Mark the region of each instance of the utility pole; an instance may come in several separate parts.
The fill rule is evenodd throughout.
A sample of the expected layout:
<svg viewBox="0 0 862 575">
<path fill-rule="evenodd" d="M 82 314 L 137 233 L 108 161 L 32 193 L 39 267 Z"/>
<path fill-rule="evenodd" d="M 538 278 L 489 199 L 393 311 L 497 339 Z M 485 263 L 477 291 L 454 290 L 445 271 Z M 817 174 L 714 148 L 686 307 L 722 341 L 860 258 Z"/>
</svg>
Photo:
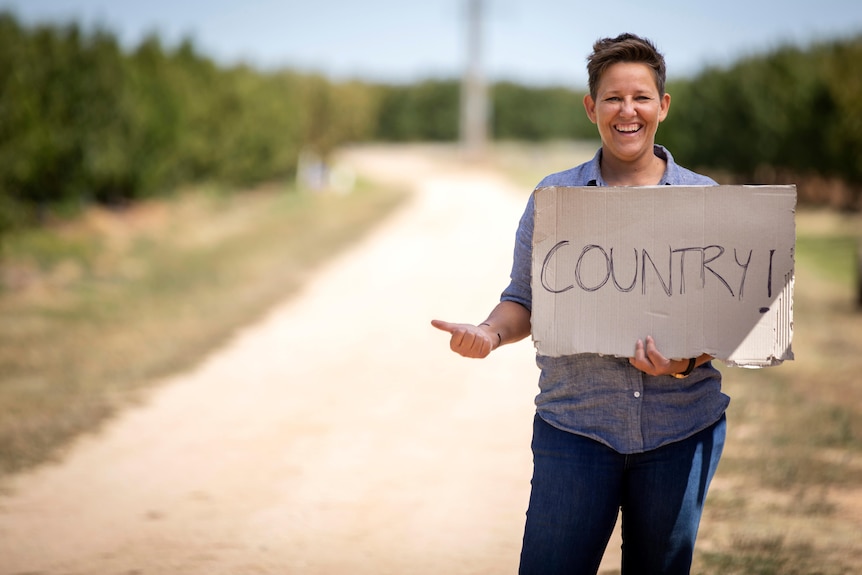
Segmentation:
<svg viewBox="0 0 862 575">
<path fill-rule="evenodd" d="M 467 0 L 467 63 L 462 83 L 461 94 L 460 135 L 462 145 L 467 154 L 473 157 L 481 156 L 484 152 L 488 135 L 488 121 L 489 111 L 487 90 L 482 70 L 481 54 L 482 40 L 482 8 L 483 0 Z"/>
</svg>

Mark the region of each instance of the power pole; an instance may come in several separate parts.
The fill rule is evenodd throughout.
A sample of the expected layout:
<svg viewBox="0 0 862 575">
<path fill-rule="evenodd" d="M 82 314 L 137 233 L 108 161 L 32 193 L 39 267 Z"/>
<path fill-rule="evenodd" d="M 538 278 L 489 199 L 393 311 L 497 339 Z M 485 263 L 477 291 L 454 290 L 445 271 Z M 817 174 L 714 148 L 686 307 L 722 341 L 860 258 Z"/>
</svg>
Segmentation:
<svg viewBox="0 0 862 575">
<path fill-rule="evenodd" d="M 488 121 L 489 111 L 487 90 L 482 71 L 481 55 L 482 39 L 482 8 L 483 0 L 467 0 L 467 63 L 461 89 L 461 104 L 460 133 L 461 143 L 468 155 L 475 157 L 481 156 L 484 152 L 488 135 Z"/>
</svg>

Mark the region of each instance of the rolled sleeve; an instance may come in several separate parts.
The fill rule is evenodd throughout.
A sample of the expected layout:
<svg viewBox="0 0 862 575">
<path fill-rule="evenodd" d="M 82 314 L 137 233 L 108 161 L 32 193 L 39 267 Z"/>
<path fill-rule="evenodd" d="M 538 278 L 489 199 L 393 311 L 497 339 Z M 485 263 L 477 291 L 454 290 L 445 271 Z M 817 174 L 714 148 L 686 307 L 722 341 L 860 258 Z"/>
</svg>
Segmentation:
<svg viewBox="0 0 862 575">
<path fill-rule="evenodd" d="M 534 197 L 532 193 L 522 216 L 516 233 L 512 268 L 510 276 L 510 282 L 501 295 L 501 301 L 512 301 L 524 306 L 527 310 L 532 310 L 531 276 L 532 272 L 532 246 L 534 222 Z"/>
</svg>

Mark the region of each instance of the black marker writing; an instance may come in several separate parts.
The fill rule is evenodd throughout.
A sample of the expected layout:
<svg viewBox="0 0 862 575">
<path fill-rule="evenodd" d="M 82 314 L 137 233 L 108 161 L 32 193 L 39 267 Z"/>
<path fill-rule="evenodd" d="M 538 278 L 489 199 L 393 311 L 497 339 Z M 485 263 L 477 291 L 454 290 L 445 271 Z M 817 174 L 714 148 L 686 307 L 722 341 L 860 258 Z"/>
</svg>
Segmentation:
<svg viewBox="0 0 862 575">
<path fill-rule="evenodd" d="M 749 253 L 748 258 L 744 265 L 739 261 L 736 248 L 734 250 L 734 257 L 736 264 L 743 268 L 743 271 L 740 283 L 738 294 L 739 299 L 742 300 L 743 296 L 744 286 L 747 273 L 751 261 L 753 250 L 750 250 Z"/>
<path fill-rule="evenodd" d="M 642 293 L 646 295 L 646 262 L 648 258 L 658 278 L 666 295 L 671 296 L 672 292 L 672 261 L 673 251 L 669 246 L 668 279 L 668 283 L 665 282 L 652 258 L 646 249 L 642 250 L 641 280 L 642 284 Z"/>
<path fill-rule="evenodd" d="M 616 270 L 614 254 L 614 248 L 610 248 L 610 269 L 613 282 L 618 291 L 625 293 L 632 291 L 636 284 L 638 273 L 637 275 L 638 267 L 637 263 L 638 257 L 637 250 L 633 248 L 634 256 L 634 271 L 631 283 L 628 287 L 621 286 L 617 281 L 615 270 Z"/>
<path fill-rule="evenodd" d="M 713 248 L 718 249 L 718 254 L 709 259 L 704 259 L 703 265 L 703 269 L 710 271 L 728 290 L 731 296 L 734 296 L 733 290 L 720 274 L 719 274 L 709 266 L 707 264 L 711 263 L 721 257 L 725 251 L 724 247 L 715 245 L 711 245 L 704 248 L 704 258 L 706 250 Z"/>
<path fill-rule="evenodd" d="M 632 248 L 633 258 L 621 257 L 614 247 L 606 248 L 598 244 L 590 244 L 583 246 L 577 259 L 563 259 L 572 262 L 573 267 L 564 267 L 556 261 L 562 250 L 568 250 L 571 246 L 569 241 L 563 240 L 554 245 L 545 256 L 540 273 L 540 285 L 548 292 L 556 294 L 564 293 L 577 287 L 586 292 L 596 292 L 610 285 L 618 292 L 627 293 L 634 291 L 639 278 L 641 283 L 641 294 L 647 294 L 648 284 L 654 285 L 651 279 L 654 273 L 659 288 L 669 297 L 673 295 L 674 279 L 674 256 L 679 253 L 678 278 L 678 295 L 684 295 L 687 290 L 686 278 L 697 272 L 701 289 L 706 286 L 708 278 L 716 279 L 732 297 L 743 300 L 749 270 L 753 261 L 757 260 L 755 249 L 749 249 L 745 261 L 745 250 L 733 249 L 733 264 L 722 259 L 727 251 L 723 246 L 713 244 L 701 247 L 668 248 L 667 268 L 661 264 L 661 259 L 646 249 Z M 767 293 L 772 298 L 772 278 L 775 249 L 770 249 L 769 254 L 769 274 L 767 280 Z M 699 265 L 695 264 L 697 271 L 686 264 L 691 253 L 699 254 Z M 736 294 L 731 284 L 734 269 L 739 270 Z M 627 285 L 621 284 L 619 274 L 625 279 L 631 277 Z M 620 269 L 631 270 L 629 262 L 633 263 L 633 270 L 617 274 Z M 567 282 L 563 280 L 568 272 L 572 274 Z M 735 263 L 736 268 L 727 268 Z"/>
<path fill-rule="evenodd" d="M 549 266 L 549 263 L 558 250 L 570 244 L 568 241 L 561 241 L 552 247 L 544 259 L 541 276 L 541 281 L 542 285 L 547 292 L 558 294 L 574 288 L 573 284 L 561 289 L 556 289 L 552 287 L 547 283 L 546 272 Z"/>
<path fill-rule="evenodd" d="M 769 258 L 769 268 L 767 282 L 767 291 L 768 297 L 771 301 L 772 295 L 772 285 L 773 263 L 773 257 L 776 250 L 771 248 Z"/>
</svg>

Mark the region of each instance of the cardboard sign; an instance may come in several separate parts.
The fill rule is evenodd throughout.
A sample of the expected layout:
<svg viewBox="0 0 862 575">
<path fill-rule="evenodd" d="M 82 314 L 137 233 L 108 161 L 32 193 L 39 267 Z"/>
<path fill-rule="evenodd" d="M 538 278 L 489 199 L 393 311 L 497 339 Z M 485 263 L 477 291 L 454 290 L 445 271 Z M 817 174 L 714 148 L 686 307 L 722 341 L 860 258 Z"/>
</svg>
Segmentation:
<svg viewBox="0 0 862 575">
<path fill-rule="evenodd" d="M 551 187 L 536 189 L 532 271 L 532 335 L 539 355 L 556 356 L 588 352 L 627 357 L 633 356 L 636 341 L 652 334 L 662 355 L 675 359 L 695 357 L 705 352 L 731 365 L 758 367 L 775 365 L 792 358 L 794 261 L 796 186 L 656 186 L 628 188 L 600 187 Z"/>
</svg>

